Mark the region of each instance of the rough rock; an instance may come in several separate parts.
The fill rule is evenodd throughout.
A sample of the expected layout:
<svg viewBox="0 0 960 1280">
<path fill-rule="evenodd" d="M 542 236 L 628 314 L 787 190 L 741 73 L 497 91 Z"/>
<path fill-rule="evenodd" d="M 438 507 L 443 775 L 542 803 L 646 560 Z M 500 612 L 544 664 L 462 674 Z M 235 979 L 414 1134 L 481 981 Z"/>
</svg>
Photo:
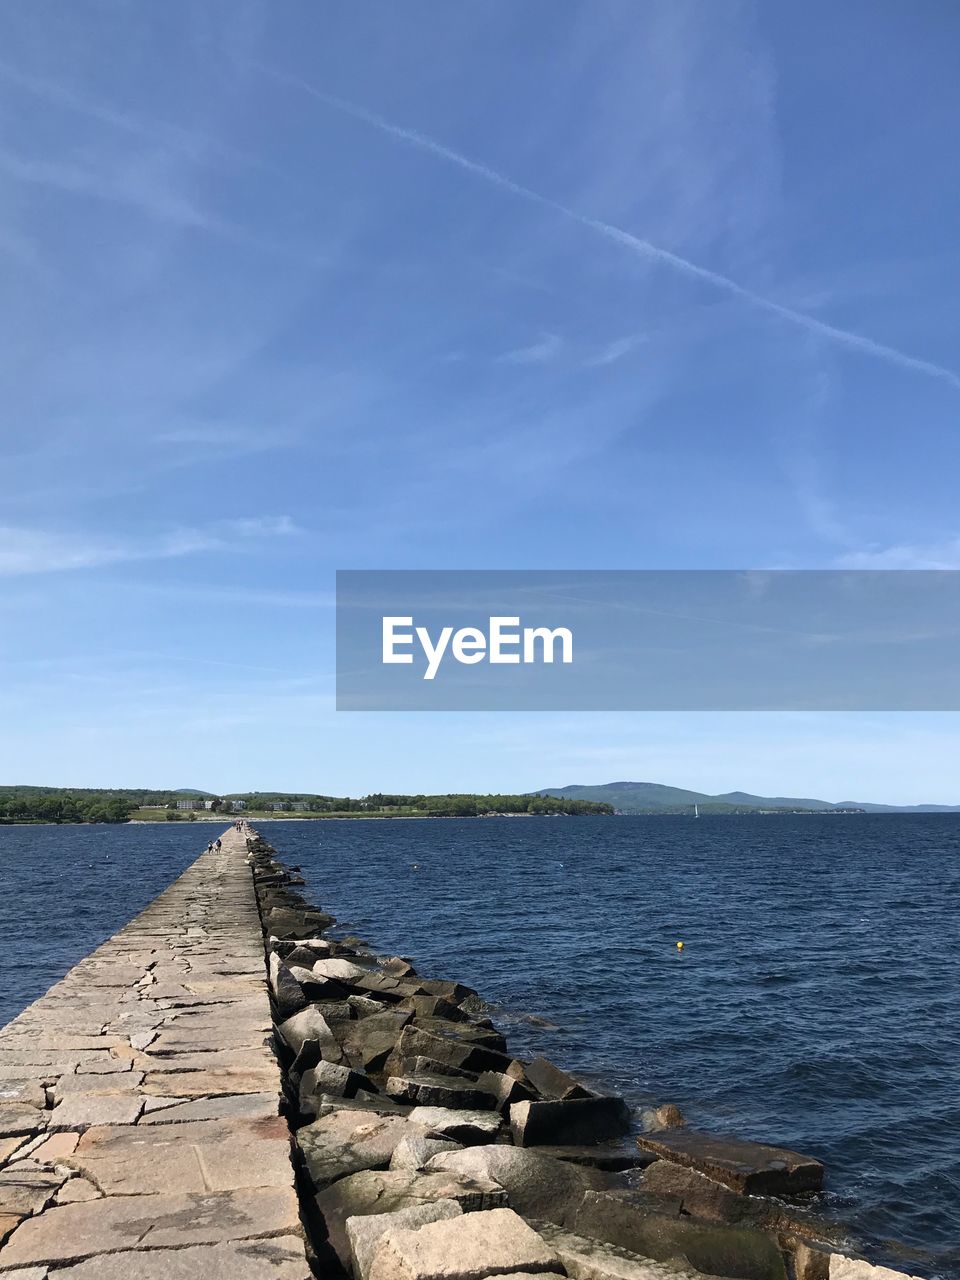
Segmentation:
<svg viewBox="0 0 960 1280">
<path fill-rule="evenodd" d="M 295 1138 L 315 1189 L 320 1190 L 338 1179 L 366 1170 L 386 1169 L 397 1146 L 404 1137 L 423 1134 L 423 1129 L 412 1129 L 404 1117 L 375 1115 L 348 1109 L 332 1111 L 297 1131 Z"/>
<path fill-rule="evenodd" d="M 501 1127 L 501 1118 L 498 1113 L 489 1111 L 459 1110 L 445 1108 L 418 1106 L 410 1112 L 409 1121 L 433 1132 L 466 1145 L 489 1142 L 497 1136 Z"/>
<path fill-rule="evenodd" d="M 40 1212 L 53 1200 L 66 1176 L 42 1171 L 6 1171 L 0 1172 L 0 1215 L 23 1217 Z"/>
<path fill-rule="evenodd" d="M 490 1094 L 494 1101 L 495 1107 L 503 1113 L 514 1102 L 536 1099 L 536 1092 L 521 1079 L 503 1072 L 485 1071 L 478 1076 L 477 1083 L 479 1088 Z"/>
<path fill-rule="evenodd" d="M 776 1233 L 785 1247 L 792 1248 L 793 1242 L 809 1238 L 825 1242 L 842 1240 L 842 1231 L 836 1223 L 815 1219 L 807 1208 L 795 1207 L 780 1199 L 740 1194 L 692 1169 L 657 1159 L 646 1171 L 636 1189 L 639 1195 L 650 1198 L 652 1208 L 668 1200 L 675 1204 L 679 1213 L 706 1221 L 753 1228 Z"/>
<path fill-rule="evenodd" d="M 350 985 L 354 991 L 374 997 L 391 1004 L 396 1004 L 417 994 L 416 987 L 410 981 L 392 977 L 386 974 L 367 970 L 352 980 Z"/>
<path fill-rule="evenodd" d="M 512 1146 L 498 1144 L 471 1147 L 458 1152 L 436 1155 L 426 1166 L 425 1172 L 444 1171 L 476 1178 L 482 1177 L 494 1180 L 505 1189 L 509 1206 L 526 1218 L 540 1218 L 560 1224 L 572 1219 L 579 1207 L 588 1186 L 602 1186 L 605 1181 L 603 1176 L 593 1171 Z"/>
<path fill-rule="evenodd" d="M 865 1261 L 837 1254 L 831 1254 L 829 1262 L 829 1280 L 919 1280 L 918 1277 L 884 1267 L 873 1265 Z"/>
<path fill-rule="evenodd" d="M 461 1216 L 462 1210 L 459 1204 L 452 1200 L 439 1200 L 432 1203 L 418 1205 L 388 1213 L 357 1216 L 347 1219 L 345 1225 L 350 1251 L 353 1274 L 359 1280 L 367 1280 L 371 1264 L 383 1236 L 389 1231 L 397 1228 L 416 1229 L 429 1223 Z"/>
<path fill-rule="evenodd" d="M 781 1245 L 792 1260 L 793 1280 L 829 1280 L 831 1255 L 828 1251 L 820 1247 L 812 1245 L 806 1241 L 789 1237 L 781 1237 Z"/>
<path fill-rule="evenodd" d="M 792 1195 L 802 1192 L 821 1190 L 825 1167 L 815 1159 L 787 1149 L 682 1128 L 638 1137 L 638 1145 L 665 1160 L 696 1169 L 733 1190 L 745 1194 Z"/>
<path fill-rule="evenodd" d="M 356 1016 L 361 1018 L 388 1011 L 390 1006 L 382 1001 L 361 994 L 351 994 L 347 999 L 347 1005 L 355 1012 Z"/>
<path fill-rule="evenodd" d="M 399 1101 L 422 1106 L 481 1110 L 494 1108 L 494 1099 L 487 1091 L 462 1078 L 438 1075 L 389 1076 L 385 1086 L 387 1095 Z"/>
<path fill-rule="evenodd" d="M 435 1018 L 456 1022 L 468 1022 L 468 1015 L 461 1007 L 442 997 L 422 994 L 416 994 L 404 998 L 401 1003 L 403 1007 L 410 1009 L 418 1019 Z"/>
<path fill-rule="evenodd" d="M 395 1074 L 431 1075 L 452 1076 L 474 1082 L 478 1081 L 479 1073 L 442 1063 L 434 1059 L 422 1056 L 416 1056 L 404 1060 L 403 1069 Z"/>
<path fill-rule="evenodd" d="M 501 1186 L 491 1180 L 476 1181 L 445 1173 L 423 1173 L 411 1170 L 368 1171 L 335 1181 L 316 1196 L 316 1205 L 325 1222 L 331 1246 L 345 1266 L 349 1262 L 349 1246 L 345 1225 L 348 1218 L 375 1213 L 379 1214 L 441 1200 L 452 1200 L 459 1204 L 465 1214 L 505 1206 L 507 1197 Z"/>
<path fill-rule="evenodd" d="M 418 1024 L 426 1033 L 446 1037 L 453 1037 L 487 1049 L 491 1052 L 499 1055 L 497 1061 L 486 1064 L 481 1069 L 503 1069 L 502 1065 L 503 1059 L 508 1058 L 505 1037 L 486 1019 L 471 1018 L 471 1021 L 454 1023 L 438 1018 L 418 1018 Z"/>
<path fill-rule="evenodd" d="M 501 1052 L 489 1048 L 459 1034 L 437 1034 L 417 1024 L 405 1027 L 397 1043 L 395 1055 L 387 1064 L 387 1070 L 393 1075 L 396 1062 L 399 1074 L 403 1073 L 405 1062 L 418 1057 L 427 1057 L 438 1063 L 471 1071 L 504 1070 L 512 1060 Z M 467 1024 L 447 1024 L 451 1032 L 461 1033 Z"/>
<path fill-rule="evenodd" d="M 654 1108 L 647 1108 L 641 1111 L 640 1116 L 641 1126 L 644 1132 L 652 1132 L 681 1127 L 686 1123 L 681 1109 L 673 1104 L 662 1104 Z"/>
<path fill-rule="evenodd" d="M 61 1163 L 74 1152 L 82 1135 L 78 1132 L 58 1132 L 45 1139 L 42 1143 L 31 1151 L 31 1158 L 41 1164 L 46 1163 L 50 1164 Z"/>
<path fill-rule="evenodd" d="M 525 1148 L 547 1156 L 581 1165 L 586 1165 L 607 1172 L 621 1172 L 630 1169 L 643 1168 L 654 1163 L 656 1159 L 650 1152 L 642 1152 L 627 1139 L 591 1145 L 544 1145 Z"/>
<path fill-rule="evenodd" d="M 347 1098 L 355 1097 L 360 1090 L 373 1091 L 373 1086 L 366 1076 L 346 1066 L 322 1061 L 304 1072 L 300 1079 L 299 1088 L 299 1105 L 301 1115 L 316 1115 L 318 1107 L 318 1098 L 331 1095 Z"/>
<path fill-rule="evenodd" d="M 528 1080 L 537 1092 L 545 1098 L 553 1100 L 564 1100 L 570 1098 L 586 1098 L 591 1096 L 590 1092 L 577 1080 L 544 1057 L 538 1057 L 526 1064 L 525 1069 Z"/>
<path fill-rule="evenodd" d="M 42 1119 L 38 1119 L 38 1110 L 29 1104 L 19 1105 L 0 1105 L 0 1138 L 31 1134 L 42 1123 Z"/>
<path fill-rule="evenodd" d="M 568 1276 L 573 1280 L 702 1280 L 700 1273 L 678 1268 L 674 1263 L 663 1264 L 608 1244 L 572 1233 L 547 1222 L 538 1222 L 534 1224 L 544 1240 L 557 1254 Z"/>
<path fill-rule="evenodd" d="M 312 967 L 313 974 L 323 978 L 331 978 L 349 984 L 367 975 L 370 971 L 348 960 L 340 958 L 324 958 L 316 961 Z"/>
<path fill-rule="evenodd" d="M 481 1280 L 495 1274 L 528 1273 L 534 1275 L 563 1272 L 556 1254 L 522 1218 L 509 1209 L 495 1209 L 490 1211 L 467 1214 L 460 1218 L 435 1222 L 414 1230 L 393 1228 L 382 1237 L 369 1269 L 369 1280 Z"/>
<path fill-rule="evenodd" d="M 353 1066 L 367 1072 L 376 1072 L 381 1069 L 394 1049 L 401 1034 L 412 1016 L 409 1011 L 391 1010 L 336 1026 L 335 1030 L 343 1051 Z"/>
<path fill-rule="evenodd" d="M 666 1261 L 681 1257 L 695 1270 L 738 1280 L 787 1280 L 784 1260 L 777 1241 L 767 1233 L 742 1228 L 702 1223 L 693 1219 L 652 1211 L 641 1196 L 628 1192 L 587 1190 L 571 1227 L 577 1234 L 604 1241 L 657 1261 Z"/>
<path fill-rule="evenodd" d="M 644 1195 L 649 1194 L 657 1198 L 672 1197 L 678 1201 L 680 1211 L 705 1220 L 734 1223 L 750 1217 L 750 1212 L 761 1207 L 763 1202 L 740 1194 L 694 1170 L 665 1160 L 657 1159 L 645 1172 L 638 1189 Z"/>
<path fill-rule="evenodd" d="M 59 1205 L 86 1202 L 100 1198 L 101 1193 L 94 1184 L 83 1177 L 78 1176 L 70 1179 L 63 1185 L 57 1194 L 55 1202 Z"/>
<path fill-rule="evenodd" d="M 39 1110 L 44 1110 L 46 1102 L 44 1090 L 36 1080 L 24 1078 L 20 1079 L 11 1077 L 3 1080 L 2 1085 L 2 1098 L 5 1106 L 12 1102 L 29 1106 Z"/>
<path fill-rule="evenodd" d="M 389 1169 L 422 1169 L 434 1156 L 463 1149 L 460 1144 L 452 1140 L 442 1138 L 405 1136 L 398 1144 L 394 1151 L 389 1164 Z"/>
<path fill-rule="evenodd" d="M 412 1109 L 381 1094 L 372 1093 L 360 1089 L 354 1098 L 343 1098 L 328 1094 L 319 1095 L 317 1099 L 317 1117 L 328 1114 L 333 1111 L 346 1110 L 371 1116 L 378 1115 L 408 1118 Z"/>
<path fill-rule="evenodd" d="M 463 984 L 453 981 L 441 980 L 419 979 L 417 988 L 424 993 L 443 997 L 457 1004 L 461 1004 L 471 999 L 479 1002 L 479 996 L 477 992 Z"/>
<path fill-rule="evenodd" d="M 306 968 L 311 970 L 318 959 L 325 958 L 330 954 L 331 944 L 324 939 L 313 939 L 300 942 L 287 951 L 283 957 L 288 966 L 297 966 Z"/>
<path fill-rule="evenodd" d="M 343 1052 L 326 1019 L 315 1007 L 309 1006 L 280 1024 L 276 1031 L 287 1046 L 298 1055 L 308 1040 L 316 1041 L 324 1061 L 343 1062 Z"/>
<path fill-rule="evenodd" d="M 281 941 L 289 939 L 301 939 L 315 931 L 328 928 L 335 922 L 335 918 L 320 911 L 309 909 L 297 909 L 286 907 L 275 907 L 266 912 L 264 923 L 267 933 Z"/>
<path fill-rule="evenodd" d="M 283 1021 L 293 1016 L 306 1006 L 308 1002 L 303 990 L 288 966 L 280 958 L 276 953 L 271 953 L 269 965 L 269 983 L 276 1007 L 278 1019 Z"/>
<path fill-rule="evenodd" d="M 509 1113 L 510 1123 L 516 1145 L 521 1146 L 555 1144 L 559 1145 L 597 1142 L 619 1136 L 628 1130 L 630 1118 L 629 1109 L 621 1098 L 589 1097 L 554 1101 L 523 1101 L 512 1104 Z"/>
</svg>

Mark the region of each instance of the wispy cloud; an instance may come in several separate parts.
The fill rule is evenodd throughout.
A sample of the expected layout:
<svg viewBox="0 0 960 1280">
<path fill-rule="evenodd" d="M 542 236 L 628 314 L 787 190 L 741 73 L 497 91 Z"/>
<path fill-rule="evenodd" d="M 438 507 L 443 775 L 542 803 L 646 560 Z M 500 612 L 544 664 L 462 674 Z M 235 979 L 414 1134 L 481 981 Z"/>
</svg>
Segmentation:
<svg viewBox="0 0 960 1280">
<path fill-rule="evenodd" d="M 361 121 L 407 145 L 428 153 L 506 192 L 547 209 L 591 231 L 646 261 L 662 265 L 687 278 L 710 286 L 753 307 L 833 343 L 885 361 L 898 367 L 937 379 L 960 391 L 960 374 L 935 362 L 914 356 L 862 334 L 827 323 L 810 314 L 792 308 L 742 285 L 736 281 L 612 224 L 579 212 L 516 181 L 488 165 L 477 161 L 421 132 L 396 125 L 378 114 L 348 100 L 323 92 L 301 78 L 260 64 L 259 69 L 276 80 L 298 89 L 340 113 Z"/>
<path fill-rule="evenodd" d="M 49 159 L 29 157 L 7 148 L 0 150 L 0 173 L 24 185 L 50 189 L 66 194 L 131 209 L 156 222 L 218 238 L 228 243 L 315 267 L 327 266 L 332 261 L 330 255 L 313 249 L 258 235 L 202 206 L 185 193 L 164 155 L 139 156 L 107 164 L 90 155 L 81 163 L 72 158 Z"/>
<path fill-rule="evenodd" d="M 558 355 L 563 345 L 562 339 L 558 335 L 550 333 L 545 333 L 538 342 L 506 352 L 499 357 L 500 362 L 517 365 L 529 365 L 549 363 Z"/>
<path fill-rule="evenodd" d="M 336 605 L 336 593 L 223 586 L 206 583 L 200 584 L 134 581 L 123 583 L 123 591 L 134 591 L 141 594 L 183 599 L 194 599 L 207 603 L 239 604 L 270 609 L 279 608 L 332 611 Z"/>
<path fill-rule="evenodd" d="M 61 83 L 30 74 L 0 59 L 0 80 L 34 98 L 105 126 L 111 129 L 192 157 L 214 156 L 251 166 L 262 167 L 262 162 L 243 151 L 205 133 L 193 124 L 189 129 L 121 108 Z"/>
<path fill-rule="evenodd" d="M 0 526 L 0 576 L 15 576 L 95 568 L 131 561 L 167 559 L 207 552 L 228 551 L 255 540 L 291 535 L 298 530 L 289 516 L 264 516 L 255 518 L 221 521 L 206 527 L 173 529 L 153 538 L 124 539 L 119 537 L 85 538 L 62 532 L 14 526 Z"/>
<path fill-rule="evenodd" d="M 239 234 L 235 228 L 199 208 L 185 197 L 152 181 L 147 172 L 98 169 L 69 160 L 47 160 L 23 156 L 4 148 L 0 153 L 0 172 L 23 183 L 50 188 L 69 194 L 81 195 L 134 208 L 155 219 L 183 227 L 232 236 Z"/>
<path fill-rule="evenodd" d="M 927 570 L 960 570 L 960 537 L 937 543 L 921 544 L 895 544 L 884 547 L 875 547 L 843 554 L 836 562 L 838 567 L 854 569 Z"/>
<path fill-rule="evenodd" d="M 599 352 L 584 362 L 587 367 L 598 367 L 613 364 L 620 360 L 646 341 L 646 335 L 640 334 L 626 336 L 611 342 Z"/>
</svg>

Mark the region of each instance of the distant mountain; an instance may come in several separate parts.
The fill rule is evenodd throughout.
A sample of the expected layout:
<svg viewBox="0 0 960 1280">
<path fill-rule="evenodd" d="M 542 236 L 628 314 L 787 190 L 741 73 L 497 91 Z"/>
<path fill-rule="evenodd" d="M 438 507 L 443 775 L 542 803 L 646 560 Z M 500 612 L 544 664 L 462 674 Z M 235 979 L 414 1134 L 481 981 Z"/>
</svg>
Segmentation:
<svg viewBox="0 0 960 1280">
<path fill-rule="evenodd" d="M 578 785 L 542 789 L 536 793 L 558 797 L 605 802 L 614 806 L 620 812 L 629 814 L 685 812 L 697 805 L 702 813 L 727 813 L 766 810 L 798 810 L 814 812 L 841 809 L 857 809 L 872 813 L 915 812 L 960 812 L 960 805 L 936 805 L 894 806 L 866 802 L 840 801 L 790 797 L 766 797 L 739 791 L 714 795 L 654 783 L 622 781 L 592 786 Z"/>
</svg>

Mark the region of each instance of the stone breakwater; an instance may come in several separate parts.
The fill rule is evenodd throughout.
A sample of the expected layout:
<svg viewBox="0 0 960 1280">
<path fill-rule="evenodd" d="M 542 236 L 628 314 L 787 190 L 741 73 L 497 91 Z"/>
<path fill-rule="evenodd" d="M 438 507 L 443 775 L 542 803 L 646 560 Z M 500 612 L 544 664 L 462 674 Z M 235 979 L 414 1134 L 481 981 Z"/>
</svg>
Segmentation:
<svg viewBox="0 0 960 1280">
<path fill-rule="evenodd" d="M 298 1280 L 349 1275 L 358 1280 L 459 1280 L 563 1276 L 578 1280 L 693 1280 L 903 1280 L 902 1275 L 851 1257 L 808 1206 L 825 1173 L 818 1161 L 795 1152 L 691 1131 L 670 1105 L 643 1113 L 641 1134 L 622 1099 L 598 1095 L 547 1059 L 516 1060 L 475 992 L 454 981 L 424 979 L 404 957 L 376 956 L 363 941 L 332 936 L 333 918 L 303 899 L 300 879 L 254 831 L 232 829 L 138 916 L 0 1031 L 0 1275 L 35 1280 Z"/>
<path fill-rule="evenodd" d="M 598 1095 L 546 1058 L 527 1062 L 513 1058 L 477 993 L 454 981 L 423 978 L 406 957 L 375 955 L 363 940 L 330 935 L 334 919 L 303 899 L 297 868 L 287 869 L 269 844 L 252 833 L 249 847 L 265 936 L 269 986 L 311 1260 L 317 1274 L 368 1280 L 478 1280 L 509 1275 L 565 1275 L 577 1280 L 690 1280 L 707 1275 L 739 1280 L 905 1280 L 902 1274 L 849 1255 L 835 1226 L 818 1219 L 812 1207 L 825 1175 L 818 1160 L 789 1150 L 688 1129 L 676 1107 L 665 1105 L 633 1118 L 621 1098 Z"/>
<path fill-rule="evenodd" d="M 220 851 L 206 853 L 145 910 L 0 1031 L 0 1274 L 27 1280 L 246 1280 L 309 1280 L 299 1216 L 287 1121 L 280 1114 L 281 1078 L 271 1039 L 271 1013 L 265 981 L 263 940 L 244 836 L 225 832 Z"/>
</svg>

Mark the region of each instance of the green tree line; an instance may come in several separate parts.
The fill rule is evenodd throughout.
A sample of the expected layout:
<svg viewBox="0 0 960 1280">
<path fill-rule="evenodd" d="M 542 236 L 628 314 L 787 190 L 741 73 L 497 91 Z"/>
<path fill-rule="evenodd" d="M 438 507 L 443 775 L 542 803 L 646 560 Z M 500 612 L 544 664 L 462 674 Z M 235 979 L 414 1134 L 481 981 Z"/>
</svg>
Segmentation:
<svg viewBox="0 0 960 1280">
<path fill-rule="evenodd" d="M 135 806 L 130 800 L 117 796 L 84 797 L 65 792 L 40 795 L 12 793 L 0 795 L 0 823 L 116 823 L 128 821 Z"/>
<path fill-rule="evenodd" d="M 411 794 L 375 793 L 359 798 L 306 794 L 250 792 L 214 798 L 214 809 L 231 814 L 234 800 L 244 800 L 246 810 L 268 810 L 275 804 L 303 806 L 310 813 L 425 815 L 439 817 L 467 817 L 501 814 L 563 815 L 571 816 L 612 814 L 613 808 L 605 803 L 535 794 Z M 141 805 L 166 809 L 170 818 L 181 817 L 175 806 L 178 798 L 198 798 L 209 793 L 150 790 L 62 789 L 39 787 L 0 787 L 0 823 L 25 822 L 69 823 L 86 822 L 126 822 Z M 193 817 L 192 810 L 182 813 L 184 820 Z"/>
</svg>

